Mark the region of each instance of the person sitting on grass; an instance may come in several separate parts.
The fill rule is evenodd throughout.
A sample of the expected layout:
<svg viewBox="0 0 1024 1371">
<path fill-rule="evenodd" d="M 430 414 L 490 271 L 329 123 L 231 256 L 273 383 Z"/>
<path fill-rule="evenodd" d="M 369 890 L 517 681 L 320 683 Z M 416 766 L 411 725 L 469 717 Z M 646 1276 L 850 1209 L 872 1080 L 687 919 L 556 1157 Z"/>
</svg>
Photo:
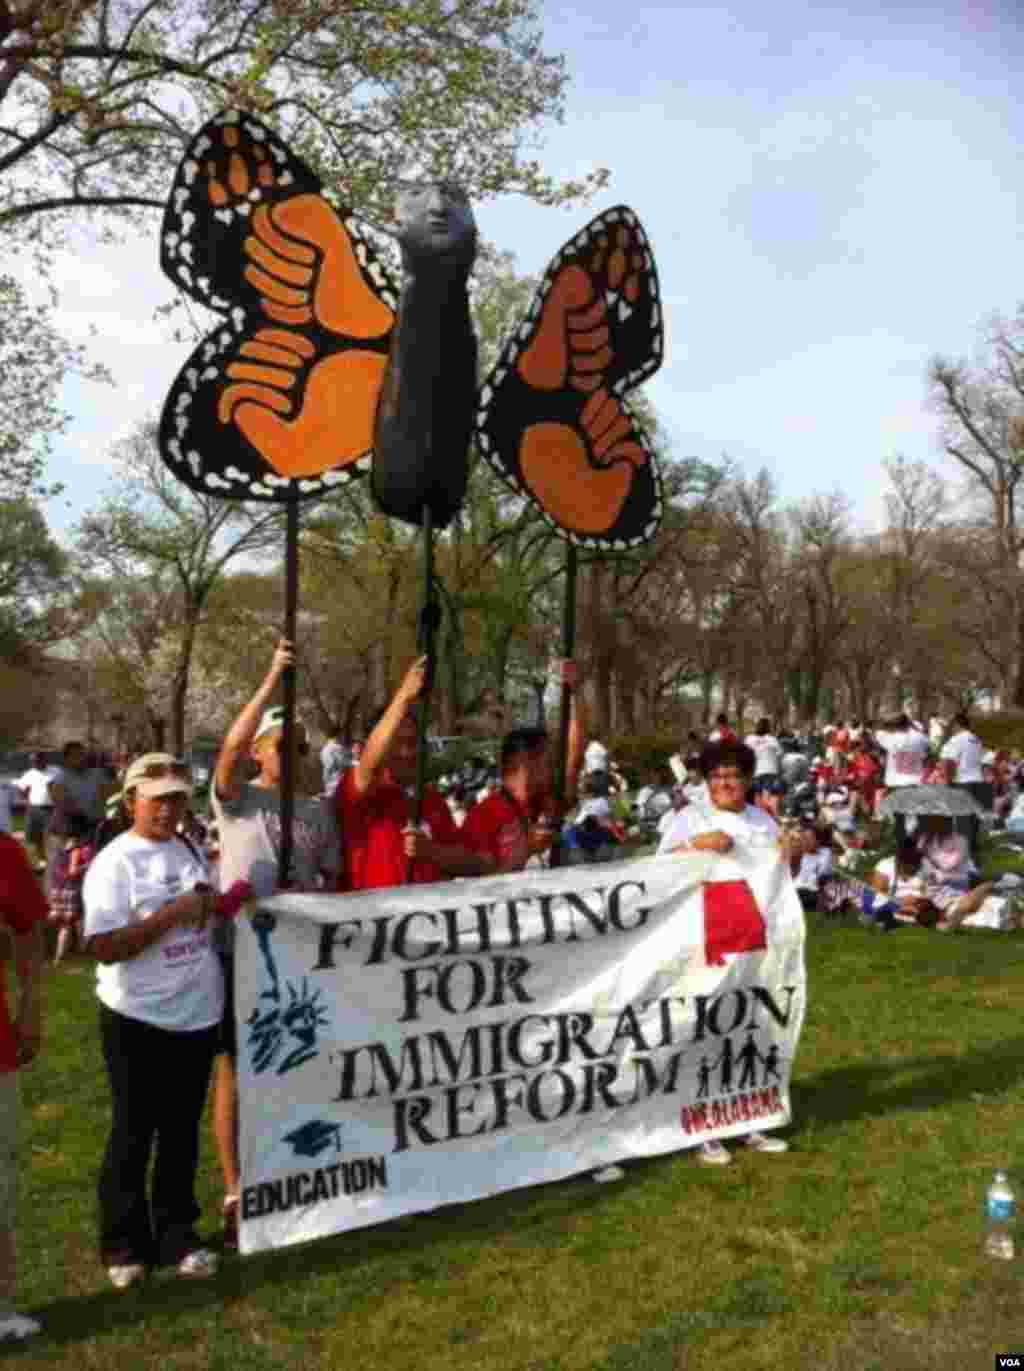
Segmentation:
<svg viewBox="0 0 1024 1371">
<path fill-rule="evenodd" d="M 818 831 L 812 823 L 801 824 L 797 834 L 798 842 L 791 850 L 791 867 L 797 892 L 805 912 L 817 908 L 820 895 L 826 882 L 832 876 L 832 854 L 830 846 L 820 840 Z"/>
<path fill-rule="evenodd" d="M 610 848 L 621 844 L 625 839 L 625 831 L 622 824 L 615 819 L 608 793 L 608 779 L 604 773 L 597 772 L 583 777 L 580 786 L 582 800 L 571 828 L 571 842 L 584 856 L 584 860 L 597 860 Z"/>
<path fill-rule="evenodd" d="M 917 845 L 922 857 L 922 870 L 928 898 L 941 916 L 935 924 L 938 931 L 955 931 L 967 916 L 977 911 L 992 890 L 992 882 L 971 886 L 977 872 L 970 855 L 970 845 L 965 835 L 954 830 L 952 819 L 946 816 L 931 815 L 921 817 Z"/>
<path fill-rule="evenodd" d="M 861 923 L 887 933 L 901 924 L 916 923 L 930 928 L 936 922 L 937 912 L 927 896 L 925 881 L 921 872 L 922 858 L 916 842 L 912 837 L 901 840 L 894 855 L 884 859 L 876 865 L 861 896 Z"/>
</svg>

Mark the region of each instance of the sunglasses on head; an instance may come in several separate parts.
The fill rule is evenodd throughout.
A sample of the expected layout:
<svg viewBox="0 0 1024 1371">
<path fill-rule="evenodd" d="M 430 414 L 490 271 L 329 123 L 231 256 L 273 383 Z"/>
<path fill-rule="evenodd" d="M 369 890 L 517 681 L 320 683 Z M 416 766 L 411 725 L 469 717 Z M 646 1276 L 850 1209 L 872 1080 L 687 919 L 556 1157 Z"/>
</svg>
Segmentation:
<svg viewBox="0 0 1024 1371">
<path fill-rule="evenodd" d="M 142 779 L 153 780 L 171 777 L 188 780 L 190 776 L 190 770 L 187 764 L 183 762 L 175 762 L 171 763 L 156 763 L 147 765 L 142 774 Z"/>
</svg>

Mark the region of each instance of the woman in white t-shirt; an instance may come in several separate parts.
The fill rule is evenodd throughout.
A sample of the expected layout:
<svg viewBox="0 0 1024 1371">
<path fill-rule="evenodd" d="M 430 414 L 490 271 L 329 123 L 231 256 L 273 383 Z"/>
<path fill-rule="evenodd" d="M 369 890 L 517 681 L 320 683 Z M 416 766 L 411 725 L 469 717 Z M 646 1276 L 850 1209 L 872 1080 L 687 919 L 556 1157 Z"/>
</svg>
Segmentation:
<svg viewBox="0 0 1024 1371">
<path fill-rule="evenodd" d="M 175 834 L 191 791 L 186 769 L 167 754 L 151 753 L 134 760 L 124 776 L 124 799 L 133 827 L 108 844 L 91 863 L 84 885 L 86 947 L 98 961 L 97 981 L 102 1049 L 112 1094 L 113 1119 L 98 1183 L 101 1258 L 115 1287 L 124 1289 L 140 1280 L 152 1264 L 174 1265 L 182 1276 L 209 1276 L 216 1270 L 216 1256 L 201 1245 L 193 1227 L 200 1213 L 195 1197 L 200 1122 L 219 1039 L 224 980 L 208 927 L 215 904 L 203 856 Z M 148 1189 L 147 1172 L 155 1141 L 155 1157 Z"/>
<path fill-rule="evenodd" d="M 766 716 L 759 720 L 753 734 L 746 736 L 745 743 L 755 754 L 755 777 L 779 775 L 782 748 L 777 738 L 772 734 L 770 721 Z"/>
<path fill-rule="evenodd" d="M 876 740 L 886 753 L 886 766 L 883 783 L 886 789 L 922 784 L 930 744 L 926 735 L 912 726 L 908 716 L 904 714 L 897 718 L 889 729 L 876 732 Z"/>
<path fill-rule="evenodd" d="M 746 794 L 753 778 L 755 759 L 751 748 L 735 741 L 707 745 L 701 754 L 701 767 L 708 785 L 709 804 L 690 804 L 676 813 L 661 837 L 657 851 L 659 855 L 687 851 L 709 851 L 724 856 L 738 843 L 753 845 L 775 845 L 779 839 L 779 829 L 774 819 L 763 810 L 747 803 Z M 727 1165 L 731 1160 L 730 1152 L 718 1139 L 702 1143 L 697 1156 L 703 1165 Z M 759 1152 L 780 1153 L 789 1150 L 785 1139 L 755 1131 L 746 1136 L 747 1145 Z"/>
</svg>

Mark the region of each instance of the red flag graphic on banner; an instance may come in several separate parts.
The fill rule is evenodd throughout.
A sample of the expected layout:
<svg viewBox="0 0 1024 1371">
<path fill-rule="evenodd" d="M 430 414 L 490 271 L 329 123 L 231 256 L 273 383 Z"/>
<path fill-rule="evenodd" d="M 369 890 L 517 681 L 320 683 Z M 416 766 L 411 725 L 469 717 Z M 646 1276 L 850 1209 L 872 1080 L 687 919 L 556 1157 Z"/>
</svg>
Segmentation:
<svg viewBox="0 0 1024 1371">
<path fill-rule="evenodd" d="M 718 882 L 706 882 L 703 887 L 705 942 L 705 960 L 708 965 L 724 965 L 725 955 L 766 949 L 766 925 L 750 888 L 745 880 Z"/>
</svg>

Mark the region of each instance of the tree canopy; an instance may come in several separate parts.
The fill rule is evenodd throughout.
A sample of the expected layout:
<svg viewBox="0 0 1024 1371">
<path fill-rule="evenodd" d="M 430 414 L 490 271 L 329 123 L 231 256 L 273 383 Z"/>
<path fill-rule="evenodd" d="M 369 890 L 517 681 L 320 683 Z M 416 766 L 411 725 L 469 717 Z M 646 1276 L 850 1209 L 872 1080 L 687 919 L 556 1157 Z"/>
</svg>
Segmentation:
<svg viewBox="0 0 1024 1371">
<path fill-rule="evenodd" d="M 273 126 L 343 200 L 379 222 L 387 218 L 394 182 L 413 173 L 456 177 L 474 198 L 515 190 L 547 204 L 574 198 L 604 183 L 600 169 L 582 181 L 558 183 L 527 155 L 541 122 L 561 119 L 567 74 L 564 58 L 543 51 L 537 0 L 202 0 L 0 0 L 0 225 L 88 208 L 127 218 L 162 206 L 171 170 L 196 129 L 218 109 L 230 105 L 253 111 Z"/>
<path fill-rule="evenodd" d="M 60 384 L 67 373 L 74 370 L 95 380 L 106 379 L 103 368 L 85 363 L 82 349 L 64 339 L 53 324 L 50 300 L 32 304 L 20 284 L 10 275 L 0 274 L 0 498 L 36 497 L 56 493 L 58 488 L 45 483 L 45 464 L 53 436 L 65 430 L 69 418 L 60 405 Z"/>
</svg>

